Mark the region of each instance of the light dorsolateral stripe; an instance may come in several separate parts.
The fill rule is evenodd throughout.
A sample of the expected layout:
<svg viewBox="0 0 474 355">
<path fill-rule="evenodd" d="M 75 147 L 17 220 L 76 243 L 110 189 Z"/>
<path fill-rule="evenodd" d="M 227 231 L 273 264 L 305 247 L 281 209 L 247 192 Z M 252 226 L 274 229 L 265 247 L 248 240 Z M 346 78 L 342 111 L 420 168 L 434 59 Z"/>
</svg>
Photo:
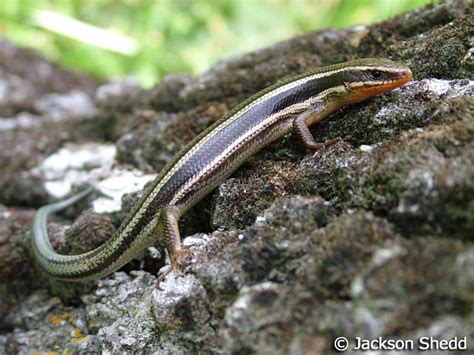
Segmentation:
<svg viewBox="0 0 474 355">
<path fill-rule="evenodd" d="M 279 94 L 302 85 L 310 81 L 321 78 L 331 76 L 337 73 L 347 70 L 347 68 L 340 69 L 327 72 L 319 73 L 309 76 L 304 77 L 299 80 L 281 86 L 273 90 L 253 101 L 253 102 L 229 117 L 211 131 L 202 139 L 196 144 L 184 155 L 181 158 L 163 178 L 155 189 L 154 193 L 148 197 L 147 202 L 151 202 L 156 196 L 159 193 L 160 189 L 187 160 L 206 143 L 220 131 L 241 117 L 246 113 L 256 106 L 266 101 Z M 366 67 L 358 67 L 362 69 Z"/>
<path fill-rule="evenodd" d="M 383 59 L 363 59 L 326 67 L 282 81 L 249 98 L 190 142 L 164 167 L 159 175 L 147 188 L 142 197 L 118 229 L 114 237 L 101 246 L 87 253 L 69 256 L 57 254 L 52 248 L 47 235 L 46 216 L 76 201 L 79 197 L 41 208 L 37 213 L 33 230 L 33 247 L 36 257 L 43 269 L 55 277 L 71 280 L 86 280 L 101 277 L 115 270 L 130 260 L 140 251 L 155 240 L 162 238 L 166 243 L 170 256 L 179 248 L 179 233 L 171 235 L 178 228 L 177 219 L 234 170 L 248 157 L 273 140 L 292 130 L 295 118 L 317 104 L 319 111 L 304 122 L 308 125 L 322 119 L 341 106 L 361 101 L 382 92 L 388 91 L 405 83 L 412 77 L 408 67 Z M 164 220 L 169 215 L 161 215 L 172 207 L 174 221 Z M 382 77 L 367 75 L 374 71 L 382 73 Z"/>
<path fill-rule="evenodd" d="M 212 167 L 217 165 L 218 162 L 223 160 L 229 153 L 249 140 L 250 136 L 256 135 L 267 127 L 279 121 L 280 119 L 296 112 L 302 112 L 309 108 L 314 103 L 325 98 L 327 95 L 344 90 L 344 86 L 338 86 L 334 88 L 328 89 L 317 95 L 305 101 L 288 107 L 260 121 L 258 125 L 248 130 L 245 134 L 240 136 L 222 152 L 210 163 L 191 179 L 184 184 L 176 193 L 174 198 L 170 202 L 171 205 L 176 205 L 182 198 L 185 192 L 193 188 L 193 187 Z"/>
</svg>

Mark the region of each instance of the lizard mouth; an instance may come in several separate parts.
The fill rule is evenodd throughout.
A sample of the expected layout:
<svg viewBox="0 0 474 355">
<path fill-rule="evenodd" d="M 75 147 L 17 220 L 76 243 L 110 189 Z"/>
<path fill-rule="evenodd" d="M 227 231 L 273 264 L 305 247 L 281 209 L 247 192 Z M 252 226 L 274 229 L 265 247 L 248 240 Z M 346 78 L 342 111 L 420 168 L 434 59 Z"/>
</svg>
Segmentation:
<svg viewBox="0 0 474 355">
<path fill-rule="evenodd" d="M 390 91 L 403 85 L 411 80 L 413 76 L 411 70 L 407 68 L 400 71 L 399 77 L 393 80 L 381 83 L 377 85 L 373 85 L 364 87 L 364 86 L 358 88 L 346 98 L 346 104 L 351 104 L 355 103 L 360 102 L 366 99 L 385 92 Z"/>
</svg>

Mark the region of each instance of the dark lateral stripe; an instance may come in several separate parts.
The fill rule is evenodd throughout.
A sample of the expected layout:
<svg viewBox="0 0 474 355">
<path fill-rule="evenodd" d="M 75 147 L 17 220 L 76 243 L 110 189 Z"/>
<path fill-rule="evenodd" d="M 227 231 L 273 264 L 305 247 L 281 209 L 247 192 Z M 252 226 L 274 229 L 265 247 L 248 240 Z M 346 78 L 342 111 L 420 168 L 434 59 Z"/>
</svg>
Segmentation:
<svg viewBox="0 0 474 355">
<path fill-rule="evenodd" d="M 267 139 L 262 140 L 260 134 L 256 134 L 245 141 L 234 151 L 228 155 L 211 169 L 209 169 L 197 185 L 193 185 L 177 202 L 177 205 L 189 205 L 190 201 L 194 200 L 196 194 L 201 193 L 203 188 L 207 192 L 216 188 L 220 180 L 215 178 L 225 172 L 225 175 L 229 175 L 237 169 L 242 164 L 245 159 L 241 158 L 243 151 L 247 154 L 254 153 L 260 149 L 275 138 L 275 133 L 280 130 L 281 123 L 283 122 L 279 121 L 259 132 L 263 135 L 266 135 Z M 233 169 L 228 169 L 230 165 Z"/>
<path fill-rule="evenodd" d="M 83 254 L 67 256 L 56 254 L 45 240 L 47 233 L 44 226 L 39 225 L 34 230 L 34 234 L 41 242 L 33 245 L 38 258 L 47 271 L 59 278 L 73 280 L 97 278 L 115 270 L 130 260 L 156 236 L 155 226 L 167 228 L 161 225 L 157 215 L 165 206 L 175 206 L 177 216 L 183 213 L 241 165 L 249 155 L 253 154 L 262 147 L 290 130 L 292 118 L 305 110 L 316 100 L 323 104 L 321 113 L 313 117 L 312 123 L 324 117 L 338 107 L 353 101 L 347 100 L 349 93 L 359 92 L 359 96 L 354 96 L 354 100 L 392 89 L 403 84 L 412 77 L 409 69 L 387 60 L 371 59 L 364 59 L 325 67 L 279 82 L 244 101 L 185 146 L 162 170 L 157 177 L 147 188 L 141 198 L 121 225 L 113 238 L 94 250 Z M 390 85 L 374 78 L 379 76 L 372 74 L 383 69 L 389 82 L 395 83 Z M 379 90 L 371 88 L 379 86 Z"/>
</svg>

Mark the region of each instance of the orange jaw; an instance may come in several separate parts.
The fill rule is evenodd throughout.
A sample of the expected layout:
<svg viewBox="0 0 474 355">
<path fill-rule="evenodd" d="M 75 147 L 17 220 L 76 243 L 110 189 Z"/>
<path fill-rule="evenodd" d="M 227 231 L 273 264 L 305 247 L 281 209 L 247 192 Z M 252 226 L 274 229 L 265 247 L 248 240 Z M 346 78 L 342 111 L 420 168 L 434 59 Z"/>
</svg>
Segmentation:
<svg viewBox="0 0 474 355">
<path fill-rule="evenodd" d="M 408 68 L 402 71 L 399 79 L 386 84 L 379 85 L 367 87 L 362 87 L 358 88 L 352 93 L 347 96 L 345 103 L 350 104 L 357 103 L 384 92 L 390 91 L 403 85 L 408 82 L 412 79 L 412 71 Z"/>
</svg>

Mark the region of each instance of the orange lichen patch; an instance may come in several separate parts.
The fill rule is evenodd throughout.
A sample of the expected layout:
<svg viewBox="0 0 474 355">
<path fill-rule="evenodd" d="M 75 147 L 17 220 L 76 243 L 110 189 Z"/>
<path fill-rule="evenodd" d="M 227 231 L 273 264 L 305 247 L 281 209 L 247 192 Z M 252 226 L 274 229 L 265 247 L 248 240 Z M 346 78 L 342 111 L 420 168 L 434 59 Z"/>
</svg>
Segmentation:
<svg viewBox="0 0 474 355">
<path fill-rule="evenodd" d="M 52 323 L 56 325 L 60 325 L 61 324 L 69 318 L 70 323 L 71 321 L 71 319 L 75 319 L 74 317 L 70 317 L 68 312 L 64 311 L 61 314 L 57 315 L 56 314 L 52 314 L 50 318 L 51 318 Z"/>
<path fill-rule="evenodd" d="M 81 335 L 81 329 L 79 328 L 75 328 L 72 332 L 72 337 L 76 338 L 81 337 L 82 333 Z"/>
<path fill-rule="evenodd" d="M 60 325 L 63 321 L 63 319 L 61 319 L 61 318 L 54 314 L 50 316 L 52 323 L 56 325 Z"/>
</svg>

